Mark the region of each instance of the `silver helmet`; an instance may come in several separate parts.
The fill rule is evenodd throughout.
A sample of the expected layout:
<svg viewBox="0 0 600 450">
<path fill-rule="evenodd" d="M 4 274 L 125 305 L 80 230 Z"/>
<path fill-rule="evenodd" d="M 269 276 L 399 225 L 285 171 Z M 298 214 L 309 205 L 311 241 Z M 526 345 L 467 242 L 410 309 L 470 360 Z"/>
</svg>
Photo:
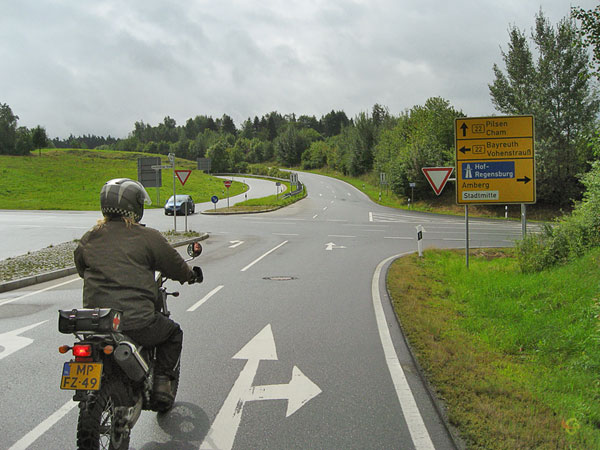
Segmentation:
<svg viewBox="0 0 600 450">
<path fill-rule="evenodd" d="M 142 184 L 137 181 L 127 178 L 111 179 L 101 188 L 100 198 L 101 210 L 104 216 L 125 216 L 130 217 L 137 222 L 141 220 L 144 210 L 144 203 L 151 204 L 151 199 Z"/>
</svg>

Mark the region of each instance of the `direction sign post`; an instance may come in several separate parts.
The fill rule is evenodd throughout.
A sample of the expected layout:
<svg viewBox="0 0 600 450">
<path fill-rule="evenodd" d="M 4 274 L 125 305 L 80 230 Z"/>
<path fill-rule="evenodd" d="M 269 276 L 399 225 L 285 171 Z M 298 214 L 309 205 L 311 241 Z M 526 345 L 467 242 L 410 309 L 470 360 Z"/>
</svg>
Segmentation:
<svg viewBox="0 0 600 450">
<path fill-rule="evenodd" d="M 468 204 L 521 204 L 524 212 L 526 204 L 536 203 L 534 135 L 534 119 L 531 114 L 521 116 L 498 116 L 455 119 L 456 177 L 456 203 L 465 205 L 467 265 L 468 268 Z M 522 220 L 526 217 L 523 212 Z M 527 225 L 523 223 L 523 230 Z"/>
<path fill-rule="evenodd" d="M 508 116 L 455 119 L 456 169 L 456 200 L 458 204 L 523 204 L 536 203 L 534 147 L 534 121 L 532 115 L 526 116 Z"/>
<path fill-rule="evenodd" d="M 229 189 L 232 183 L 232 180 L 224 180 L 224 184 L 227 189 L 227 207 L 229 210 Z"/>
</svg>

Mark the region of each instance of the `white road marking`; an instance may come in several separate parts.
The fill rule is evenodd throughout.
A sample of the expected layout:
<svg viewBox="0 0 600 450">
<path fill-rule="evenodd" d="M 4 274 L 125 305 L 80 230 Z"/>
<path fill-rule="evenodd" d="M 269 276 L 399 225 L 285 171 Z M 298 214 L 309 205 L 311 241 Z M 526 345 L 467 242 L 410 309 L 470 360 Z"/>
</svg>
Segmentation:
<svg viewBox="0 0 600 450">
<path fill-rule="evenodd" d="M 225 400 L 200 447 L 201 450 L 228 450 L 232 448 L 240 424 L 245 403 L 249 401 L 279 399 L 288 400 L 286 417 L 290 416 L 310 400 L 322 392 L 320 388 L 307 377 L 294 365 L 291 380 L 288 384 L 260 386 L 252 386 L 260 361 L 265 360 L 278 361 L 276 348 L 270 324 L 268 324 L 237 353 L 232 358 L 246 360 L 245 365 Z"/>
<path fill-rule="evenodd" d="M 327 210 L 328 207 L 326 205 L 323 209 L 323 211 Z"/>
<path fill-rule="evenodd" d="M 425 449 L 430 450 L 434 450 L 434 447 L 407 380 L 394 348 L 379 293 L 379 282 L 382 269 L 385 264 L 390 260 L 412 253 L 408 252 L 390 257 L 382 261 L 376 268 L 372 281 L 372 299 L 380 338 L 389 372 L 393 381 L 398 399 L 414 445 L 417 450 Z"/>
<path fill-rule="evenodd" d="M 223 285 L 219 285 L 211 291 L 200 300 L 188 309 L 187 312 L 192 312 L 194 311 L 224 287 Z"/>
<path fill-rule="evenodd" d="M 237 240 L 230 241 L 230 244 L 233 244 L 228 247 L 230 248 L 234 248 L 243 244 L 245 241 L 238 240 Z"/>
<path fill-rule="evenodd" d="M 332 237 L 347 238 L 354 238 L 357 236 L 349 235 L 328 235 L 328 237 Z"/>
<path fill-rule="evenodd" d="M 31 292 L 22 296 L 7 300 L 0 302 L 0 306 L 17 301 L 36 294 L 42 293 L 51 289 L 53 289 L 67 284 L 81 279 L 79 278 L 74 278 L 74 279 L 63 282 L 40 290 Z"/>
<path fill-rule="evenodd" d="M 403 237 L 397 236 L 399 237 L 393 236 L 389 236 L 391 237 L 384 237 L 384 239 L 393 239 L 410 240 L 414 240 L 414 238 L 412 237 Z"/>
<path fill-rule="evenodd" d="M 261 260 L 268 255 L 279 248 L 286 244 L 288 241 L 286 240 L 277 246 L 267 252 L 249 264 L 240 270 L 243 271 L 241 272 L 245 271 Z"/>
<path fill-rule="evenodd" d="M 33 339 L 21 336 L 19 335 L 25 332 L 49 321 L 47 320 L 30 325 L 8 332 L 0 334 L 0 348 L 4 349 L 0 353 L 0 360 L 21 349 L 29 345 L 35 341 Z"/>
<path fill-rule="evenodd" d="M 373 222 L 373 213 L 371 212 L 369 212 L 369 222 Z"/>
<path fill-rule="evenodd" d="M 272 233 L 273 235 L 282 236 L 299 236 L 299 234 L 295 233 Z"/>
<path fill-rule="evenodd" d="M 41 423 L 13 445 L 7 450 L 25 450 L 42 435 L 78 404 L 71 399 L 67 403 Z"/>
</svg>

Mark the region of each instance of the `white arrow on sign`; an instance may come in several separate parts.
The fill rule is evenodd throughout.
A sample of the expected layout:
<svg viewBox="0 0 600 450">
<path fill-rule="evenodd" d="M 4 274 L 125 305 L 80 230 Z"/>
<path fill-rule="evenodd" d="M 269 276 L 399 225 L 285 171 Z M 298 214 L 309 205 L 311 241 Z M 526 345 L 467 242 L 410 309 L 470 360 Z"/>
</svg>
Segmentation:
<svg viewBox="0 0 600 450">
<path fill-rule="evenodd" d="M 234 245 L 230 245 L 229 248 L 234 248 L 244 243 L 244 241 L 238 240 L 234 240 L 229 242 Z"/>
<path fill-rule="evenodd" d="M 338 248 L 342 249 L 347 247 L 343 246 L 339 246 L 332 242 L 325 244 L 326 246 L 325 250 L 331 251 L 334 248 Z"/>
<path fill-rule="evenodd" d="M 18 335 L 49 321 L 45 320 L 16 330 L 0 334 L 0 345 L 3 349 L 0 353 L 0 359 L 2 359 L 34 342 L 33 339 Z"/>
<path fill-rule="evenodd" d="M 232 448 L 240 423 L 245 402 L 259 400 L 288 400 L 286 417 L 290 416 L 310 400 L 323 391 L 304 375 L 298 368 L 294 366 L 291 383 L 279 385 L 251 386 L 261 360 L 278 360 L 276 349 L 270 323 L 252 339 L 232 358 L 248 360 L 231 390 L 200 447 L 201 450 L 226 450 Z"/>
</svg>

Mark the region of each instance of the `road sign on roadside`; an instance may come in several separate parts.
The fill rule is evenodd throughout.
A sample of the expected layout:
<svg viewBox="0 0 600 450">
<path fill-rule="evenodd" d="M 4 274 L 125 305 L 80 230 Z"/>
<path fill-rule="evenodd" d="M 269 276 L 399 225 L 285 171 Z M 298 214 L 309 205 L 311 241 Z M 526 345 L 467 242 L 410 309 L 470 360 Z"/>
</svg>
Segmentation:
<svg viewBox="0 0 600 450">
<path fill-rule="evenodd" d="M 231 187 L 232 181 L 230 180 L 224 180 L 224 183 L 225 187 L 229 189 L 230 185 Z"/>
<path fill-rule="evenodd" d="M 175 173 L 180 182 L 181 182 L 182 186 L 185 185 L 185 184 L 191 173 L 191 170 L 176 170 Z"/>
<path fill-rule="evenodd" d="M 440 195 L 454 168 L 452 167 L 429 167 L 427 168 L 422 168 L 422 171 L 437 195 Z"/>
<path fill-rule="evenodd" d="M 455 119 L 456 169 L 456 203 L 461 204 L 489 204 L 536 203 L 534 144 L 534 120 L 532 115 L 524 116 L 503 116 Z"/>
</svg>

